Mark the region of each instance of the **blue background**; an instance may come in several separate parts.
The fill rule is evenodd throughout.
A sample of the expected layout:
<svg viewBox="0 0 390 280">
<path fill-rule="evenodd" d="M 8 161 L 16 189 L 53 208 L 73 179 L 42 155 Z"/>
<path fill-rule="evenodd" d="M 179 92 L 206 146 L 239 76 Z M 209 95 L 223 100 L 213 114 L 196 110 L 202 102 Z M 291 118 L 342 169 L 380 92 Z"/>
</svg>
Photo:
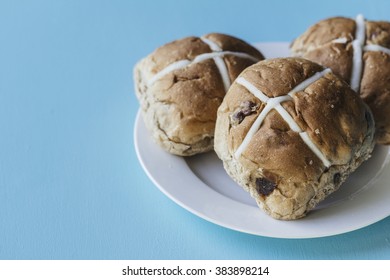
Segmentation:
<svg viewBox="0 0 390 280">
<path fill-rule="evenodd" d="M 299 240 L 279 239 L 254 236 L 226 229 L 203 220 L 179 207 L 158 190 L 144 173 L 136 157 L 133 140 L 133 127 L 138 105 L 133 89 L 132 68 L 137 61 L 164 43 L 190 35 L 200 35 L 214 31 L 228 33 L 250 42 L 269 41 L 290 41 L 301 33 L 310 25 L 323 18 L 338 15 L 354 17 L 362 12 L 367 19 L 390 20 L 390 1 L 242 1 L 171 1 L 121 1 L 117 0 L 105 1 L 26 1 L 0 1 L 0 258 L 5 259 L 390 259 L 390 217 L 370 226 L 350 233 L 331 237 Z"/>
</svg>

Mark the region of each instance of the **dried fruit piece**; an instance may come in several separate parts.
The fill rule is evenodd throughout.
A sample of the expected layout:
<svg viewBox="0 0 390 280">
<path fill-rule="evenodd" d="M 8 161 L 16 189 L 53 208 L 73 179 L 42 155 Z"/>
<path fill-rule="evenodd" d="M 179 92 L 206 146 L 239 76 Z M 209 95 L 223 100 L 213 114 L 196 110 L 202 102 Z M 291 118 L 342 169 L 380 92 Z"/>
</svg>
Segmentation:
<svg viewBox="0 0 390 280">
<path fill-rule="evenodd" d="M 335 175 L 334 173 L 333 180 L 335 185 L 338 185 L 339 184 L 341 180 L 341 176 L 340 173 L 336 173 Z"/>
<path fill-rule="evenodd" d="M 231 117 L 231 124 L 234 125 L 240 124 L 244 119 L 245 117 L 255 113 L 258 108 L 258 106 L 256 103 L 246 100 L 248 101 L 243 101 L 240 105 L 239 110 L 232 114 Z"/>
<path fill-rule="evenodd" d="M 256 189 L 259 194 L 267 196 L 268 195 L 273 192 L 273 191 L 277 186 L 277 184 L 265 178 L 257 178 L 256 181 Z"/>
</svg>

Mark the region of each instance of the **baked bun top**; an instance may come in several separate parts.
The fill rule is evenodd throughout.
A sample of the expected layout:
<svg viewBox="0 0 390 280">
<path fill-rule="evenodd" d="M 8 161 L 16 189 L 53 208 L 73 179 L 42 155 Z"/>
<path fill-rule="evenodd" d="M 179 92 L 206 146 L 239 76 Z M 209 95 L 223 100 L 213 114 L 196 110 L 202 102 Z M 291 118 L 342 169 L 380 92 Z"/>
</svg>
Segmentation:
<svg viewBox="0 0 390 280">
<path fill-rule="evenodd" d="M 183 65 L 176 68 L 183 70 L 189 63 L 194 62 L 193 64 L 207 60 L 208 58 L 223 57 L 229 72 L 229 78 L 233 81 L 238 74 L 234 66 L 237 64 L 243 64 L 244 62 L 236 59 L 239 58 L 243 58 L 251 60 L 255 62 L 264 59 L 263 55 L 255 48 L 242 40 L 235 37 L 224 34 L 216 33 L 211 33 L 200 37 L 187 37 L 182 39 L 176 40 L 156 49 L 155 51 L 148 56 L 149 62 L 145 71 L 145 77 L 152 83 L 164 76 L 159 74 L 161 71 L 175 63 L 183 61 Z M 218 55 L 218 52 L 227 52 L 223 54 Z M 205 54 L 209 54 L 208 56 L 198 57 Z"/>
<path fill-rule="evenodd" d="M 288 180 L 292 182 L 310 182 L 317 181 L 323 172 L 336 165 L 348 165 L 358 153 L 367 139 L 372 137 L 373 125 L 371 112 L 361 99 L 348 85 L 329 70 L 313 62 L 299 58 L 281 58 L 262 61 L 246 69 L 237 79 L 231 87 L 224 100 L 218 112 L 218 118 L 230 118 L 229 130 L 221 134 L 226 133 L 227 141 L 221 137 L 216 144 L 220 158 L 227 158 L 231 157 L 245 165 L 257 164 L 263 169 L 268 171 L 270 175 L 269 181 Z"/>
<path fill-rule="evenodd" d="M 135 79 L 137 95 L 141 102 L 141 108 L 145 111 L 152 109 L 157 111 L 149 115 L 157 123 L 155 128 L 161 131 L 161 137 L 168 141 L 182 144 L 188 147 L 185 152 L 181 151 L 169 150 L 174 153 L 184 155 L 189 155 L 199 152 L 199 149 L 191 149 L 191 145 L 208 137 L 212 141 L 215 125 L 217 109 L 234 79 L 247 67 L 260 60 L 264 59 L 263 55 L 254 47 L 239 39 L 225 34 L 212 33 L 199 37 L 189 37 L 171 42 L 159 48 L 138 63 L 135 68 Z M 213 149 L 210 145 L 206 150 Z"/>
<path fill-rule="evenodd" d="M 390 144 L 390 106 L 388 106 L 390 99 L 390 22 L 382 21 L 365 21 L 363 17 L 359 15 L 356 20 L 343 17 L 334 17 L 323 20 L 313 25 L 292 43 L 291 48 L 294 54 L 321 64 L 332 69 L 334 73 L 340 76 L 351 85 L 352 89 L 358 92 L 371 109 L 375 118 L 377 129 L 377 141 L 381 144 Z"/>
</svg>

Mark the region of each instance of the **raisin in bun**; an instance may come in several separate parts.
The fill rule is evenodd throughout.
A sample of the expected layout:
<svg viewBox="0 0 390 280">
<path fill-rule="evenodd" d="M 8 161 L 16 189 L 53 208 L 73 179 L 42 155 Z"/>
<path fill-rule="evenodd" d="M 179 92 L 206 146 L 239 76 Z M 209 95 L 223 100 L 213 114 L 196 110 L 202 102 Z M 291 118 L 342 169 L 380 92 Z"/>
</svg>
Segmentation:
<svg viewBox="0 0 390 280">
<path fill-rule="evenodd" d="M 260 208 L 276 219 L 291 220 L 303 217 L 321 201 L 337 189 L 362 162 L 369 158 L 374 146 L 374 122 L 370 109 L 354 91 L 341 79 L 330 71 L 315 63 L 301 58 L 279 58 L 262 61 L 244 70 L 230 88 L 218 110 L 215 137 L 215 149 L 227 172 L 232 178 L 255 198 Z"/>
<path fill-rule="evenodd" d="M 355 91 L 359 92 L 361 96 L 371 109 L 376 123 L 376 133 L 377 143 L 382 144 L 390 144 L 390 105 L 390 22 L 380 21 L 365 21 L 363 17 L 359 15 L 356 20 L 342 17 L 336 17 L 323 20 L 312 26 L 292 43 L 291 48 L 294 54 L 316 62 L 330 68 L 348 82 Z"/>
<path fill-rule="evenodd" d="M 262 54 L 256 49 L 242 40 L 223 34 L 212 33 L 201 37 L 189 37 L 169 43 L 157 49 L 137 64 L 134 71 L 136 93 L 141 105 L 144 120 L 155 141 L 171 153 L 183 156 L 187 156 L 212 150 L 217 110 L 233 80 L 247 67 L 262 59 Z"/>
</svg>

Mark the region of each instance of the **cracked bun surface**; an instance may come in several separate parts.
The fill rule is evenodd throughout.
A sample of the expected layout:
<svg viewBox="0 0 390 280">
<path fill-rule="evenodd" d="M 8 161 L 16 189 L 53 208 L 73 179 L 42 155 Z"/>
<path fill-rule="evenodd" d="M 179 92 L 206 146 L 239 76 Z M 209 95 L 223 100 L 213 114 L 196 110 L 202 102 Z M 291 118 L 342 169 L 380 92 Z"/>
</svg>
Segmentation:
<svg viewBox="0 0 390 280">
<path fill-rule="evenodd" d="M 134 70 L 134 77 L 137 96 L 141 105 L 143 118 L 148 129 L 157 143 L 166 150 L 171 153 L 182 156 L 188 156 L 203 152 L 213 150 L 214 134 L 217 110 L 223 99 L 231 83 L 244 69 L 260 60 L 264 59 L 263 55 L 256 49 L 240 39 L 222 34 L 212 33 L 201 37 L 189 37 L 169 43 L 159 48 L 138 63 Z"/>
<path fill-rule="evenodd" d="M 276 219 L 291 220 L 303 217 L 321 201 L 337 189 L 358 166 L 370 157 L 374 146 L 374 136 L 375 126 L 372 114 L 369 108 L 347 83 L 327 69 L 313 62 L 300 58 L 278 58 L 260 61 L 244 70 L 231 86 L 218 110 L 215 137 L 215 150 L 228 174 L 252 196 L 266 213 Z"/>
<path fill-rule="evenodd" d="M 312 26 L 294 41 L 291 46 L 291 49 L 294 54 L 321 64 L 332 69 L 334 73 L 340 76 L 351 85 L 354 90 L 358 92 L 371 109 L 376 123 L 376 133 L 377 143 L 386 145 L 390 144 L 390 100 L 390 22 L 382 21 L 365 21 L 362 16 L 358 16 L 356 20 L 343 17 L 336 17 L 330 18 L 320 21 Z"/>
</svg>

